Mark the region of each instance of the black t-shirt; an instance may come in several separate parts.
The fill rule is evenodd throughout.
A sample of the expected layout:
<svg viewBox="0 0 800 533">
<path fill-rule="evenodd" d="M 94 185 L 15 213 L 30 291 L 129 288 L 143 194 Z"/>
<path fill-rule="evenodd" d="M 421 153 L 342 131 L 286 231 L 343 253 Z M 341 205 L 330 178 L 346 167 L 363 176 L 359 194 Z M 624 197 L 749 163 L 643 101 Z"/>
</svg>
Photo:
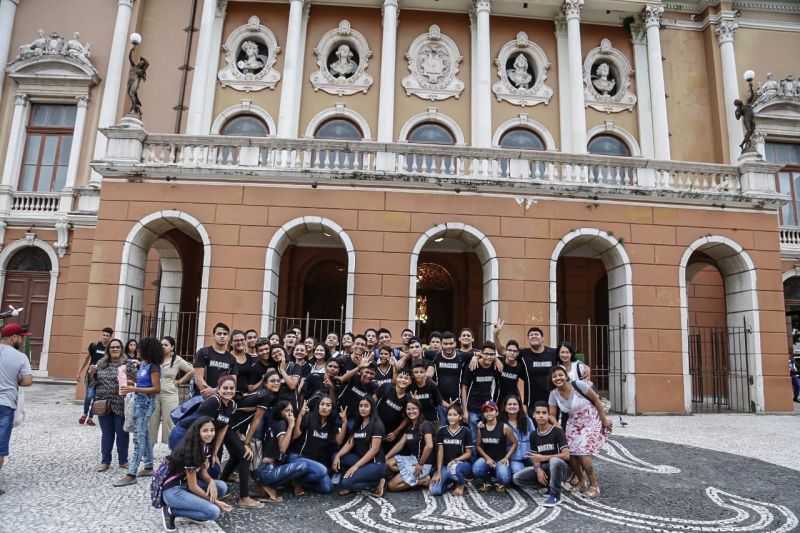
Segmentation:
<svg viewBox="0 0 800 533">
<path fill-rule="evenodd" d="M 530 348 L 520 349 L 519 360 L 525 365 L 524 369 L 523 378 L 526 382 L 526 403 L 530 411 L 536 401 L 547 401 L 549 396 L 548 383 L 548 378 L 551 368 L 557 364 L 557 354 L 555 349 L 551 347 L 544 347 L 544 351 L 540 353 L 534 353 Z"/>
<path fill-rule="evenodd" d="M 442 398 L 437 384 L 430 379 L 426 378 L 426 383 L 422 386 L 417 386 L 416 382 L 411 383 L 409 390 L 412 394 L 412 397 L 416 397 L 422 406 L 422 414 L 424 419 L 430 421 L 438 421 L 438 416 L 436 409 L 442 403 Z"/>
<path fill-rule="evenodd" d="M 340 364 L 340 375 L 343 375 L 350 371 L 358 366 L 358 364 L 354 362 L 351 355 L 346 354 L 341 357 L 338 360 Z"/>
<path fill-rule="evenodd" d="M 441 351 L 430 349 L 426 349 L 424 350 L 423 351 L 423 358 L 431 362 L 435 361 L 435 357 L 441 353 Z"/>
<path fill-rule="evenodd" d="M 407 427 L 404 435 L 406 444 L 404 451 L 405 455 L 415 456 L 419 461 L 425 446 L 425 435 L 434 435 L 433 427 L 430 421 L 423 421 L 415 431 L 411 426 Z M 429 455 L 425 463 L 426 464 L 434 465 L 436 457 L 435 444 L 435 438 L 433 438 L 434 444 L 434 448 Z"/>
<path fill-rule="evenodd" d="M 338 400 L 338 405 L 347 407 L 347 414 L 348 418 L 356 418 L 359 416 L 358 405 L 361 399 L 372 396 L 375 392 L 377 388 L 374 382 L 370 382 L 367 384 L 362 384 L 360 374 L 357 374 L 348 382 L 339 395 Z"/>
<path fill-rule="evenodd" d="M 237 402 L 237 409 L 231 418 L 230 423 L 230 429 L 237 429 L 252 420 L 259 409 L 266 411 L 270 409 L 275 402 L 275 396 L 268 390 L 262 388 L 255 392 L 243 395 Z M 257 408 L 251 411 L 248 409 Z"/>
<path fill-rule="evenodd" d="M 273 363 L 266 364 L 259 358 L 253 361 L 249 369 L 248 378 L 248 384 L 253 385 L 261 381 L 264 376 L 268 370 L 272 368 L 276 368 Z"/>
<path fill-rule="evenodd" d="M 107 351 L 107 346 L 104 346 L 101 341 L 97 341 L 90 344 L 88 348 L 88 353 L 90 357 L 90 365 L 95 365 L 106 355 Z"/>
<path fill-rule="evenodd" d="M 301 392 L 305 401 L 316 395 L 323 394 L 327 394 L 330 392 L 324 383 L 325 374 L 317 373 L 312 373 L 307 376 L 303 384 Z"/>
<path fill-rule="evenodd" d="M 250 383 L 252 378 L 251 377 L 252 368 L 254 361 L 250 356 L 245 354 L 245 360 L 242 364 L 238 362 L 233 354 L 231 354 L 234 359 L 234 364 L 236 369 L 236 373 L 238 377 L 237 382 L 237 391 L 242 394 L 247 392 L 247 387 Z"/>
<path fill-rule="evenodd" d="M 456 351 L 453 356 L 449 358 L 440 352 L 434 359 L 435 376 L 438 387 L 442 397 L 449 403 L 460 398 L 460 392 L 461 376 L 464 365 L 464 359 Z"/>
<path fill-rule="evenodd" d="M 287 423 L 283 420 L 277 420 L 270 423 L 263 441 L 262 450 L 262 457 L 270 458 L 276 461 L 282 461 L 285 455 L 280 452 L 278 439 L 287 433 Z"/>
<path fill-rule="evenodd" d="M 387 433 L 391 433 L 402 423 L 404 416 L 404 412 L 409 396 L 407 391 L 402 398 L 397 397 L 396 387 L 390 383 L 386 383 L 378 388 L 375 394 L 379 398 L 376 407 L 378 416 L 381 420 Z"/>
<path fill-rule="evenodd" d="M 299 393 L 300 389 L 298 380 L 298 386 L 294 389 L 290 389 L 284 379 L 281 376 L 281 386 L 279 394 L 279 399 L 289 401 L 292 405 L 295 411 L 297 411 L 299 403 Z M 300 377 L 302 370 L 301 366 L 294 363 L 287 364 L 286 373 L 289 376 L 296 376 Z"/>
<path fill-rule="evenodd" d="M 336 424 L 330 420 L 323 424 L 318 417 L 311 414 L 306 414 L 301 421 L 301 436 L 293 442 L 291 448 L 293 452 L 327 466 L 331 465 L 331 457 L 336 451 L 336 438 L 338 431 Z"/>
<path fill-rule="evenodd" d="M 186 485 L 187 483 L 187 472 L 192 471 L 199 472 L 202 468 L 207 467 L 210 463 L 213 448 L 211 444 L 206 444 L 204 447 L 204 454 L 205 458 L 202 464 L 184 465 L 182 470 L 178 471 L 172 468 L 172 463 L 170 463 L 169 473 L 163 484 L 162 491 L 166 490 L 175 486 Z"/>
<path fill-rule="evenodd" d="M 237 375 L 238 370 L 236 361 L 232 354 L 227 351 L 223 353 L 217 352 L 210 346 L 202 348 L 196 353 L 193 363 L 194 368 L 205 368 L 205 374 L 204 378 L 209 387 L 216 388 L 218 384 L 219 377 L 225 374 Z"/>
<path fill-rule="evenodd" d="M 480 365 L 473 371 L 466 367 L 463 372 L 462 377 L 462 384 L 468 386 L 467 399 L 467 410 L 473 412 L 480 412 L 482 406 L 485 402 L 494 398 L 498 373 L 493 364 L 489 367 L 485 368 Z"/>
<path fill-rule="evenodd" d="M 417 361 L 421 361 L 425 366 L 427 372 L 428 367 L 432 365 L 432 362 L 422 357 L 415 359 L 409 357 L 404 366 L 403 365 L 403 370 L 413 375 L 413 366 Z"/>
<path fill-rule="evenodd" d="M 386 434 L 383 424 L 379 419 L 373 419 L 364 426 L 358 425 L 354 428 L 352 436 L 353 440 L 353 451 L 357 456 L 362 457 L 367 454 L 371 447 L 374 439 L 382 440 Z M 371 462 L 374 463 L 385 463 L 384 451 L 379 447 L 377 453 Z"/>
<path fill-rule="evenodd" d="M 298 374 L 302 378 L 306 377 L 311 373 L 313 366 L 308 360 L 301 361 L 303 362 L 295 360 L 287 364 L 287 368 L 297 368 Z"/>
<path fill-rule="evenodd" d="M 495 461 L 499 461 L 507 454 L 506 439 L 504 431 L 505 424 L 501 422 L 497 421 L 493 430 L 489 430 L 487 425 L 477 430 L 480 438 L 481 447 L 485 453 Z"/>
<path fill-rule="evenodd" d="M 473 447 L 471 443 L 472 441 L 471 432 L 469 428 L 465 426 L 460 426 L 456 432 L 451 432 L 448 426 L 444 426 L 439 429 L 436 438 L 436 442 L 437 446 L 443 446 L 444 450 L 443 459 L 443 468 L 451 461 L 464 454 L 466 450 Z"/>
<path fill-rule="evenodd" d="M 383 384 L 391 384 L 393 381 L 393 377 L 394 373 L 393 366 L 389 365 L 385 373 L 378 365 L 376 372 L 376 376 L 373 381 L 379 389 Z"/>
<path fill-rule="evenodd" d="M 556 455 L 565 448 L 569 447 L 563 430 L 551 425 L 551 429 L 543 434 L 539 433 L 538 428 L 533 430 L 530 434 L 530 438 L 531 450 L 536 453 L 547 456 Z"/>
<path fill-rule="evenodd" d="M 228 402 L 227 407 L 216 394 L 205 399 L 200 405 L 197 412 L 201 416 L 207 416 L 211 418 L 213 422 L 216 431 L 219 431 L 225 427 L 228 426 L 237 408 L 236 402 L 232 400 Z M 183 426 L 188 428 L 194 420 L 188 420 L 188 424 Z"/>
<path fill-rule="evenodd" d="M 503 370 L 498 377 L 499 392 L 496 396 L 498 400 L 502 401 L 505 397 L 514 395 L 519 396 L 518 382 L 522 377 L 524 370 L 523 364 L 517 360 L 516 366 L 512 367 L 504 362 Z"/>
</svg>

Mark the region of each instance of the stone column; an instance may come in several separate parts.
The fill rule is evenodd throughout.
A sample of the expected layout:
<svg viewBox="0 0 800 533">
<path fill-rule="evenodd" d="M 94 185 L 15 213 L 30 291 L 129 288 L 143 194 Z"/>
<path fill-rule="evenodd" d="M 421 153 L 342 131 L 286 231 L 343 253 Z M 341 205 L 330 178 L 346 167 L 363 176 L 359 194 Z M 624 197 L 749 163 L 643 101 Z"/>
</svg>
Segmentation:
<svg viewBox="0 0 800 533">
<path fill-rule="evenodd" d="M 201 134 L 206 135 L 210 133 L 213 118 L 212 114 L 216 89 L 218 85 L 217 81 L 217 77 L 219 62 L 218 58 L 222 43 L 222 35 L 225 16 L 226 16 L 227 0 L 216 0 L 216 7 L 211 36 L 211 45 L 208 71 L 206 76 L 205 99 L 200 128 Z M 270 132 L 271 135 L 276 132 Z"/>
<path fill-rule="evenodd" d="M 580 30 L 580 15 L 584 0 L 565 0 L 561 10 L 566 20 L 567 30 L 567 37 L 570 95 L 569 93 L 570 110 L 571 152 L 578 154 L 585 154 L 587 150 L 585 107 L 583 89 L 583 66 Z"/>
<path fill-rule="evenodd" d="M 77 108 L 75 122 L 65 182 L 60 200 L 60 204 L 59 211 L 68 212 L 72 210 L 72 201 L 79 165 L 81 151 L 83 144 L 83 136 L 85 127 L 88 103 L 90 99 L 88 95 L 76 96 Z"/>
<path fill-rule="evenodd" d="M 5 70 L 8 60 L 15 16 L 19 0 L 0 0 L 0 95 L 3 94 L 3 86 L 5 74 Z"/>
<path fill-rule="evenodd" d="M 727 125 L 728 140 L 730 163 L 735 165 L 741 153 L 739 146 L 743 137 L 743 129 L 735 115 L 734 99 L 740 99 L 734 48 L 734 40 L 737 23 L 731 20 L 721 20 L 714 30 L 719 43 L 722 72 L 724 107 Z"/>
<path fill-rule="evenodd" d="M 472 52 L 476 59 L 476 67 L 474 75 L 475 82 L 473 86 L 472 96 L 475 101 L 474 107 L 476 114 L 474 122 L 474 128 L 471 137 L 473 147 L 490 148 L 492 139 L 492 113 L 491 70 L 492 64 L 491 55 L 490 22 L 491 0 L 475 0 L 476 36 L 476 48 Z"/>
<path fill-rule="evenodd" d="M 653 132 L 654 158 L 660 160 L 670 160 L 669 128 L 668 124 L 662 54 L 660 40 L 660 23 L 664 8 L 660 6 L 646 6 L 643 12 L 646 34 L 651 101 L 653 121 Z"/>
<path fill-rule="evenodd" d="M 187 118 L 186 133 L 190 135 L 202 135 L 202 125 L 204 113 L 211 112 L 204 109 L 206 102 L 206 94 L 209 71 L 214 71 L 215 62 L 212 63 L 212 37 L 217 4 L 216 0 L 204 0 L 199 32 L 198 44 L 196 53 Z"/>
<path fill-rule="evenodd" d="M 18 92 L 15 96 L 15 103 L 12 120 L 9 133 L 9 140 L 3 168 L 2 181 L 3 188 L 8 188 L 8 190 L 15 190 L 18 182 L 20 162 L 25 139 L 25 129 L 28 106 L 28 95 Z"/>
<path fill-rule="evenodd" d="M 554 18 L 555 26 L 555 32 L 557 43 L 558 90 L 560 127 L 560 151 L 566 153 L 571 152 L 572 148 L 571 137 L 570 89 L 569 72 L 569 63 L 566 19 L 562 16 L 558 16 Z"/>
<path fill-rule="evenodd" d="M 394 139 L 395 81 L 396 67 L 397 37 L 398 15 L 398 0 L 384 0 L 380 80 L 377 143 L 391 143 Z M 377 153 L 376 166 L 377 170 L 394 171 L 394 161 L 392 155 L 388 153 Z"/>
<path fill-rule="evenodd" d="M 638 116 L 639 140 L 643 158 L 654 159 L 653 124 L 647 49 L 646 40 L 646 32 L 643 26 L 637 24 L 631 27 L 634 56 L 634 65 L 636 85 L 638 96 Z"/>
<path fill-rule="evenodd" d="M 126 51 L 128 43 L 128 34 L 132 12 L 133 0 L 118 0 L 118 8 L 110 52 L 108 68 L 104 80 L 103 93 L 100 107 L 93 159 L 101 159 L 106 155 L 107 139 L 100 131 L 101 128 L 106 128 L 114 125 L 117 115 L 123 68 L 126 61 Z M 100 187 L 101 177 L 97 172 L 92 171 L 89 186 Z"/>
<path fill-rule="evenodd" d="M 278 124 L 278 136 L 284 138 L 298 138 L 298 131 L 300 96 L 302 85 L 302 69 L 305 50 L 305 41 L 303 37 L 304 6 L 305 0 L 290 0 L 290 7 L 286 45 L 286 55 L 284 59 L 283 84 L 280 101 Z"/>
</svg>

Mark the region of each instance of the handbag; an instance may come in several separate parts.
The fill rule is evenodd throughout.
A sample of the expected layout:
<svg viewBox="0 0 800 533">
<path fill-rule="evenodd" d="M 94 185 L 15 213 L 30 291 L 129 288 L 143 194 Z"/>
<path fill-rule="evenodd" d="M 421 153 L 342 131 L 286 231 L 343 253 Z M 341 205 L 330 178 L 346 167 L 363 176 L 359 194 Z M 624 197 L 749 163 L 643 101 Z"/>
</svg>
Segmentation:
<svg viewBox="0 0 800 533">
<path fill-rule="evenodd" d="M 22 424 L 26 416 L 24 394 L 22 390 L 18 388 L 18 395 L 17 406 L 14 412 L 13 427 L 16 427 Z"/>
<path fill-rule="evenodd" d="M 95 415 L 99 416 L 103 416 L 108 415 L 111 411 L 111 404 L 110 399 L 101 399 L 99 400 L 95 399 L 90 407 L 90 411 Z"/>
<path fill-rule="evenodd" d="M 134 415 L 135 393 L 129 393 L 125 396 L 124 405 L 124 419 L 123 430 L 129 433 L 133 432 L 135 424 Z"/>
</svg>

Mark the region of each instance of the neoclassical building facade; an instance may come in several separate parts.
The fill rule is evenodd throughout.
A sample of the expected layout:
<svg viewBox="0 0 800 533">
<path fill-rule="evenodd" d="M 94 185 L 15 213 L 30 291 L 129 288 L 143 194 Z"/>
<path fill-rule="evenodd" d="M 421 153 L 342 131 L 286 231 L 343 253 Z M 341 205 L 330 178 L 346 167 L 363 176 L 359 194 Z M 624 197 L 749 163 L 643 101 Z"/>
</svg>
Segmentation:
<svg viewBox="0 0 800 533">
<path fill-rule="evenodd" d="M 407 326 L 421 334 L 468 326 L 483 340 L 497 320 L 504 320 L 503 337 L 523 340 L 531 324 L 545 329 L 548 343 L 571 340 L 595 372 L 595 384 L 620 412 L 791 412 L 787 359 L 800 329 L 800 81 L 800 5 L 791 0 L 351 0 L 169 0 L 84 0 L 56 6 L 45 0 L 0 0 L 0 287 L 3 306 L 25 307 L 21 319 L 32 328 L 31 358 L 40 376 L 73 377 L 85 346 L 110 324 L 121 339 L 173 334 L 182 353 L 192 354 L 217 321 L 264 334 L 297 325 L 310 335 L 388 327 L 396 336 Z M 754 150 L 742 152 L 743 127 L 733 103 L 750 103 L 755 117 Z M 128 71 L 144 57 L 147 77 L 137 87 Z M 143 115 L 130 114 L 132 90 L 141 102 Z"/>
</svg>

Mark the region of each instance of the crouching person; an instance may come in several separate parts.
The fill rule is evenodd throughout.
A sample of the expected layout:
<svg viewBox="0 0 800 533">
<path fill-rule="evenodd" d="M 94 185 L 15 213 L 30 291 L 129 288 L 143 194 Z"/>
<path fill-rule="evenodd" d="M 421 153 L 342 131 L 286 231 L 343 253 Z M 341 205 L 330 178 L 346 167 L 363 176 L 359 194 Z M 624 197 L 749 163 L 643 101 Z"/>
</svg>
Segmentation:
<svg viewBox="0 0 800 533">
<path fill-rule="evenodd" d="M 302 478 L 306 477 L 309 471 L 309 466 L 303 462 L 297 462 L 286 464 L 286 454 L 291 442 L 296 422 L 292 405 L 288 400 L 281 400 L 272 408 L 272 422 L 268 427 L 262 444 L 262 458 L 260 467 L 253 472 L 253 477 L 257 484 L 257 490 L 270 501 L 277 502 L 283 501 L 282 497 L 278 495 L 276 489 L 284 488 L 294 481 L 296 482 Z"/>
<path fill-rule="evenodd" d="M 513 475 L 513 480 L 516 485 L 539 488 L 543 487 L 548 488 L 548 497 L 543 506 L 548 507 L 554 507 L 561 503 L 561 484 L 571 476 L 571 470 L 569 465 L 570 453 L 564 431 L 549 422 L 549 408 L 547 403 L 543 401 L 537 401 L 534 405 L 534 418 L 537 426 L 530 436 L 531 450 L 528 455 L 535 466 L 525 468 Z"/>
</svg>

